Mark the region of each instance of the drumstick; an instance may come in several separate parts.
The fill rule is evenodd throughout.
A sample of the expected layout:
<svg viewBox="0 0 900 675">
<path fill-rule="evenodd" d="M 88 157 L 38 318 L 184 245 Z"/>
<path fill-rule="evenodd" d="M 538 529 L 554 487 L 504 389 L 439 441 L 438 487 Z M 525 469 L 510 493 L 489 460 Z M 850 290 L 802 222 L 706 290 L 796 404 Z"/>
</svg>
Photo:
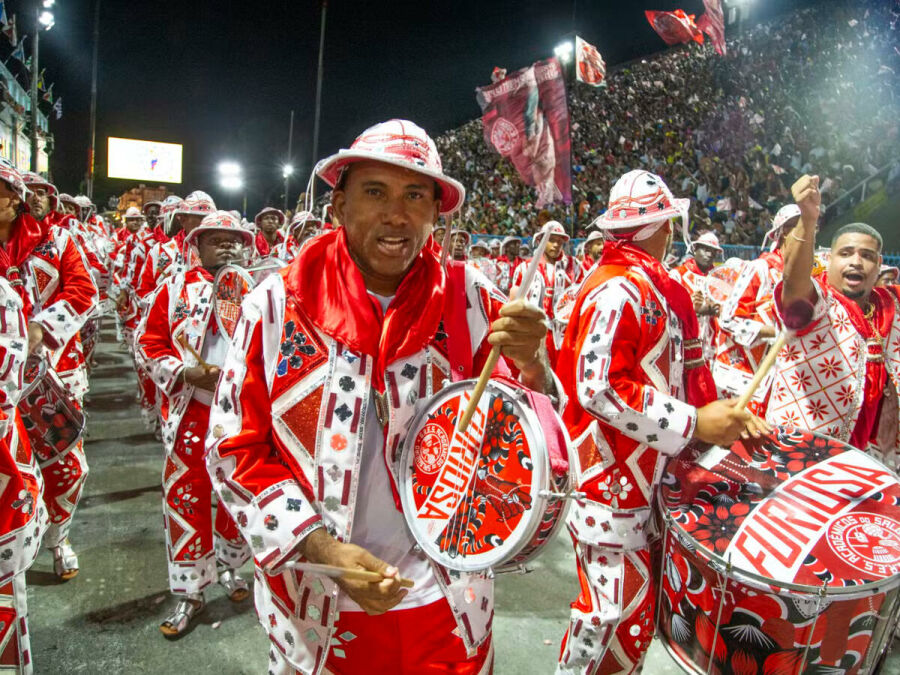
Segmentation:
<svg viewBox="0 0 900 675">
<path fill-rule="evenodd" d="M 492 373 L 499 359 L 500 353 L 500 346 L 494 346 L 487 359 L 472 392 L 471 397 L 458 425 L 458 430 L 461 434 L 466 430 L 477 407 Z M 550 237 L 545 225 L 540 244 L 534 254 L 525 274 L 521 285 L 512 290 L 509 303 L 528 293 Z"/>
<path fill-rule="evenodd" d="M 448 257 L 452 231 L 452 215 L 448 215 L 445 224 L 445 232 L 441 246 L 442 246 L 441 259 L 440 263 L 442 268 L 446 270 L 446 264 Z"/>
<path fill-rule="evenodd" d="M 210 372 L 213 366 L 209 365 L 196 350 L 193 346 L 188 343 L 183 332 L 176 339 L 183 347 L 187 349 L 198 362 L 198 363 L 206 372 Z"/>
<path fill-rule="evenodd" d="M 756 390 L 775 362 L 778 354 L 784 346 L 786 341 L 786 332 L 782 331 L 777 337 L 758 368 L 747 389 L 738 399 L 736 405 L 736 409 L 742 409 L 746 407 Z"/>
<path fill-rule="evenodd" d="M 288 567 L 303 572 L 308 572 L 318 574 L 332 578 L 343 578 L 351 580 L 365 581 L 372 583 L 379 583 L 385 579 L 392 578 L 373 571 L 348 568 L 333 565 L 310 563 L 293 562 L 288 564 Z M 406 588 L 414 588 L 414 580 L 401 577 L 397 577 L 400 586 Z"/>
</svg>

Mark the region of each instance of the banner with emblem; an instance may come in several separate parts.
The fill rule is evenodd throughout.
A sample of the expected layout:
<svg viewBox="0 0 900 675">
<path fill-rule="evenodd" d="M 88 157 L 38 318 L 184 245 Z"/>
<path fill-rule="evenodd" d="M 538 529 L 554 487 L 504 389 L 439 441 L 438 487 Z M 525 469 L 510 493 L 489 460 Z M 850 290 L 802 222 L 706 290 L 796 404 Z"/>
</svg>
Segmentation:
<svg viewBox="0 0 900 675">
<path fill-rule="evenodd" d="M 576 73 L 577 81 L 596 87 L 602 86 L 606 86 L 605 80 L 606 74 L 606 65 L 601 55 L 595 46 L 585 41 L 577 35 L 575 39 Z"/>
<path fill-rule="evenodd" d="M 572 203 L 570 119 L 568 112 L 563 71 L 557 59 L 550 58 L 509 74 L 505 78 L 487 86 L 476 88 L 476 97 L 481 108 L 485 139 L 488 145 L 511 162 L 525 183 L 535 188 L 537 195 L 537 208 L 556 202 Z"/>
<path fill-rule="evenodd" d="M 705 13 L 698 18 L 696 22 L 697 27 L 709 37 L 716 51 L 720 55 L 725 55 L 726 51 L 724 14 L 722 6 L 722 0 L 703 0 L 705 8 Z"/>
<path fill-rule="evenodd" d="M 671 46 L 676 44 L 687 43 L 693 40 L 700 44 L 704 42 L 703 34 L 697 26 L 694 20 L 695 16 L 686 14 L 684 10 L 678 9 L 674 11 L 663 11 L 645 10 L 645 15 L 651 26 L 667 44 Z"/>
</svg>

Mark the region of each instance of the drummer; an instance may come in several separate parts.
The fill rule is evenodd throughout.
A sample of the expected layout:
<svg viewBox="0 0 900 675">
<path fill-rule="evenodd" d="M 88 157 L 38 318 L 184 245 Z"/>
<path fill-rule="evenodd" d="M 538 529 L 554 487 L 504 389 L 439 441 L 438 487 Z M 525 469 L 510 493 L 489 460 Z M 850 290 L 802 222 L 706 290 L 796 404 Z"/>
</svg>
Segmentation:
<svg viewBox="0 0 900 675">
<path fill-rule="evenodd" d="M 254 224 L 257 231 L 255 239 L 256 257 L 266 257 L 270 255 L 275 247 L 284 241 L 285 237 L 282 228 L 287 220 L 283 211 L 273 207 L 265 207 L 254 217 Z"/>
<path fill-rule="evenodd" d="M 834 232 L 826 275 L 812 278 L 817 223 L 821 206 L 818 176 L 803 176 L 791 187 L 801 215 L 784 246 L 784 281 L 774 289 L 780 318 L 794 318 L 786 347 L 779 356 L 766 419 L 775 424 L 793 425 L 832 436 L 867 451 L 895 471 L 900 467 L 900 448 L 897 393 L 900 386 L 900 365 L 895 357 L 900 349 L 900 313 L 897 309 L 900 286 L 876 287 L 882 260 L 882 237 L 874 228 L 862 223 L 847 224 Z"/>
<path fill-rule="evenodd" d="M 587 495 L 569 514 L 568 525 L 575 544 L 577 567 L 583 594 L 572 604 L 570 629 L 563 642 L 559 667 L 560 673 L 594 673 L 600 664 L 615 660 L 620 673 L 638 672 L 654 632 L 656 585 L 651 558 L 651 506 L 656 481 L 666 457 L 679 452 L 693 439 L 727 446 L 746 433 L 756 436 L 766 430 L 763 421 L 733 407 L 733 403 L 715 400 L 715 387 L 700 348 L 698 322 L 689 293 L 669 275 L 662 262 L 672 235 L 674 219 L 687 217 L 687 200 L 676 200 L 659 177 L 646 171 L 632 171 L 620 178 L 611 191 L 608 210 L 593 223 L 611 239 L 579 291 L 556 366 L 569 400 L 563 416 L 577 453 L 572 458 L 578 489 Z"/>
<path fill-rule="evenodd" d="M 149 373 L 164 396 L 162 437 L 167 457 L 163 475 L 164 509 L 170 592 L 179 599 L 173 611 L 161 624 L 160 630 L 167 637 L 176 637 L 184 633 L 205 605 L 204 589 L 218 580 L 234 603 L 249 597 L 248 585 L 235 571 L 249 558 L 249 551 L 231 516 L 219 503 L 213 522 L 210 480 L 203 461 L 204 445 L 212 397 L 227 347 L 227 338 L 218 331 L 212 315 L 213 276 L 219 267 L 240 258 L 243 251 L 253 245 L 252 233 L 227 211 L 216 211 L 206 216 L 185 238 L 183 258 L 199 261 L 183 275 L 169 276 L 153 298 L 153 302 L 136 333 L 136 355 L 141 367 Z M 197 251 L 192 256 L 189 246 Z"/>
<path fill-rule="evenodd" d="M 478 372 L 493 345 L 501 346 L 506 362 L 515 366 L 524 385 L 540 390 L 554 389 L 543 347 L 545 316 L 521 301 L 502 307 L 505 297 L 467 266 L 450 263 L 454 273 L 446 275 L 430 233 L 439 216 L 459 210 L 466 194 L 461 184 L 443 174 L 434 141 L 410 121 L 392 120 L 366 130 L 352 145 L 320 163 L 317 175 L 334 188 L 332 204 L 342 227 L 314 238 L 282 273 L 269 276 L 245 301 L 212 411 L 207 463 L 221 502 L 230 508 L 251 546 L 258 566 L 257 611 L 270 639 L 270 673 L 311 673 L 488 672 L 492 661 L 493 581 L 484 574 L 452 573 L 422 557 L 400 511 L 394 466 L 417 401 L 437 391 L 459 371 Z M 286 565 L 300 560 L 375 571 L 385 578 L 380 584 L 336 579 L 292 570 Z M 414 589 L 401 589 L 397 575 L 415 580 Z"/>
<path fill-rule="evenodd" d="M 717 236 L 712 232 L 705 232 L 690 244 L 692 255 L 683 263 L 672 270 L 671 275 L 684 286 L 691 296 L 694 308 L 700 323 L 700 334 L 703 345 L 704 358 L 710 361 L 714 358 L 716 349 L 716 335 L 718 331 L 718 323 L 715 317 L 719 314 L 719 306 L 706 294 L 707 276 L 714 267 L 715 261 L 724 254 Z"/>
</svg>

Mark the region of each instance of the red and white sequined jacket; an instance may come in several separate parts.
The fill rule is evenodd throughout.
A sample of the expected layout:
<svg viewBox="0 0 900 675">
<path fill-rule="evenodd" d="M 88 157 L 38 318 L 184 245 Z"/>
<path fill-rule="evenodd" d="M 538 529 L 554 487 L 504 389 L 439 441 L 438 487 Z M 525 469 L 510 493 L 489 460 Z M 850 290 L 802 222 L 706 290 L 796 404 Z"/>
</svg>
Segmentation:
<svg viewBox="0 0 900 675">
<path fill-rule="evenodd" d="M 448 284 L 435 246 L 426 246 L 399 288 L 384 317 L 377 302 L 368 296 L 361 277 L 347 250 L 345 232 L 341 229 L 312 239 L 288 268 L 266 278 L 243 302 L 241 315 L 211 410 L 207 461 L 215 489 L 252 548 L 257 566 L 257 611 L 271 638 L 292 665 L 303 673 L 321 673 L 333 637 L 339 587 L 329 579 L 288 569 L 284 565 L 299 558 L 300 543 L 312 530 L 323 526 L 338 540 L 349 541 L 356 511 L 360 461 L 370 396 L 374 396 L 384 422 L 384 458 L 396 490 L 400 449 L 417 403 L 430 397 L 450 380 L 449 331 L 459 340 L 469 340 L 475 373 L 490 351 L 485 338 L 505 299 L 489 281 L 472 269 L 460 264 L 453 284 Z M 493 615 L 493 581 L 485 574 L 454 573 L 434 563 L 435 576 L 455 616 L 460 634 L 471 654 L 487 638 Z"/>
<path fill-rule="evenodd" d="M 29 568 L 38 553 L 43 532 L 49 521 L 42 497 L 43 480 L 29 444 L 27 434 L 21 422 L 16 406 L 22 391 L 24 366 L 27 356 L 27 332 L 22 300 L 5 278 L 0 277 L 0 583 L 5 584 L 13 576 Z"/>
<path fill-rule="evenodd" d="M 707 274 L 702 271 L 697 264 L 695 259 L 690 258 L 681 265 L 673 269 L 671 275 L 677 280 L 693 295 L 698 290 L 702 292 L 705 298 L 709 297 L 707 291 Z M 700 324 L 700 338 L 703 343 L 704 357 L 712 361 L 716 352 L 719 328 L 717 318 L 712 315 L 697 316 Z"/>
<path fill-rule="evenodd" d="M 135 331 L 135 355 L 140 366 L 148 373 L 163 395 L 160 410 L 162 421 L 162 439 L 168 453 L 173 450 L 179 425 L 194 392 L 194 387 L 182 381 L 181 374 L 184 368 L 200 364 L 185 343 L 200 354 L 209 330 L 217 330 L 213 313 L 213 290 L 212 275 L 201 267 L 194 267 L 183 275 L 176 275 L 166 278 L 152 298 L 152 303 Z"/>
<path fill-rule="evenodd" d="M 148 302 L 152 301 L 152 295 L 166 278 L 170 276 L 184 274 L 185 266 L 182 252 L 184 236 L 183 231 L 168 241 L 154 244 L 148 251 L 135 284 L 135 292 L 138 299 L 146 308 Z"/>
<path fill-rule="evenodd" d="M 866 319 L 855 303 L 842 297 L 823 280 L 814 280 L 817 296 L 811 322 L 802 330 L 788 333 L 787 343 L 778 356 L 766 418 L 772 424 L 796 426 L 832 436 L 867 451 L 895 471 L 900 467 L 900 432 L 896 392 L 900 391 L 900 286 L 873 289 L 871 298 L 875 310 L 871 319 Z M 775 288 L 776 308 L 781 315 L 780 284 Z"/>
<path fill-rule="evenodd" d="M 608 247 L 599 263 L 584 282 L 572 312 L 556 368 L 568 400 L 563 416 L 573 444 L 570 459 L 578 489 L 587 495 L 569 514 L 569 527 L 574 537 L 596 547 L 607 545 L 628 550 L 646 547 L 653 492 L 668 456 L 678 453 L 692 439 L 697 417 L 696 407 L 715 398 L 710 374 L 706 391 L 689 396 L 688 369 L 704 368 L 699 340 L 685 341 L 683 324 L 668 302 L 672 289 L 660 289 L 644 269 L 654 263 L 665 281 L 685 293 L 649 255 L 630 246 L 630 254 L 640 265 L 616 257 L 616 247 Z M 692 312 L 688 295 L 684 300 Z"/>
<path fill-rule="evenodd" d="M 25 261 L 23 278 L 32 306 L 32 314 L 27 320 L 40 324 L 44 331 L 44 341 L 50 348 L 49 361 L 74 396 L 80 400 L 88 386 L 79 331 L 99 302 L 99 295 L 82 253 L 73 237 L 68 231 L 58 227 L 51 227 Z"/>
</svg>

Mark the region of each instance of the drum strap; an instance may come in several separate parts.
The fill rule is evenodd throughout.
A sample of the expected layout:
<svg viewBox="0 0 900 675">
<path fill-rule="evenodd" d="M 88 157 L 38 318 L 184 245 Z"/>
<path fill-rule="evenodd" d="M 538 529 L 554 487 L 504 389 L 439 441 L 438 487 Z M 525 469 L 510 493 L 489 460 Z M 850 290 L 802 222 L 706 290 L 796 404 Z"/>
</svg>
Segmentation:
<svg viewBox="0 0 900 675">
<path fill-rule="evenodd" d="M 448 357 L 450 368 L 451 382 L 472 378 L 473 358 L 466 316 L 467 304 L 465 274 L 465 263 L 451 260 L 447 262 L 448 286 L 444 316 L 447 341 Z"/>
</svg>

